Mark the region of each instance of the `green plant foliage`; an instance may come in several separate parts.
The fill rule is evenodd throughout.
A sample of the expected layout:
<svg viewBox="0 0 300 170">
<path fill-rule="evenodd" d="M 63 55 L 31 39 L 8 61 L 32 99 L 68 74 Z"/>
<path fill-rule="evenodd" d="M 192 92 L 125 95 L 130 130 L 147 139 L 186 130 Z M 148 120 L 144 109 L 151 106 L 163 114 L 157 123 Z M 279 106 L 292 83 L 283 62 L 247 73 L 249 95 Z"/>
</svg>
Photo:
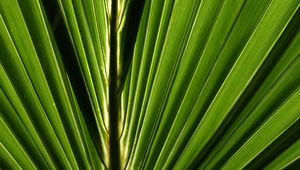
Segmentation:
<svg viewBox="0 0 300 170">
<path fill-rule="evenodd" d="M 300 73 L 300 0 L 294 0 L 58 0 L 54 1 L 40 0 L 0 0 L 0 169 L 125 169 L 129 170 L 142 169 L 229 169 L 295 169 L 300 165 Z"/>
</svg>

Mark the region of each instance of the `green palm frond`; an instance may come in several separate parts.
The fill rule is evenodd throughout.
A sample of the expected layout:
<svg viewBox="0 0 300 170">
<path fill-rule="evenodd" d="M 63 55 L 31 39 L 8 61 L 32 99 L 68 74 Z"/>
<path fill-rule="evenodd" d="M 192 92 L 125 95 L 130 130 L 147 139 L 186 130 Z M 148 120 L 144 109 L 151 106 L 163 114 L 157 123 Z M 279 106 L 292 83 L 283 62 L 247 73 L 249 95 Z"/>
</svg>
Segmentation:
<svg viewBox="0 0 300 170">
<path fill-rule="evenodd" d="M 300 167 L 300 125 L 300 0 L 181 0 L 58 0 L 54 1 L 38 0 L 0 0 L 0 169 L 190 169 L 292 169 Z"/>
</svg>

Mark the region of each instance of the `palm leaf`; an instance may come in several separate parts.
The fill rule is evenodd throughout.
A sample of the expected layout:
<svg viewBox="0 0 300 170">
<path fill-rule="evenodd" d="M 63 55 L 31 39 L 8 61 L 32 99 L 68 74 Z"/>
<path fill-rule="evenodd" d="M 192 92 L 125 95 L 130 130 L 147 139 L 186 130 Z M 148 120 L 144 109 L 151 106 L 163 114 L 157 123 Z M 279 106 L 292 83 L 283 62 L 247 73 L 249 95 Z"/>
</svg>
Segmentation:
<svg viewBox="0 0 300 170">
<path fill-rule="evenodd" d="M 29 0 L 1 0 L 0 5 L 0 116 L 0 168 L 9 169 L 258 169 L 286 169 L 298 167 L 300 159 L 299 143 L 300 103 L 300 13 L 298 0 L 164 0 L 146 0 L 142 1 L 126 0 L 61 0 L 55 1 Z"/>
</svg>

